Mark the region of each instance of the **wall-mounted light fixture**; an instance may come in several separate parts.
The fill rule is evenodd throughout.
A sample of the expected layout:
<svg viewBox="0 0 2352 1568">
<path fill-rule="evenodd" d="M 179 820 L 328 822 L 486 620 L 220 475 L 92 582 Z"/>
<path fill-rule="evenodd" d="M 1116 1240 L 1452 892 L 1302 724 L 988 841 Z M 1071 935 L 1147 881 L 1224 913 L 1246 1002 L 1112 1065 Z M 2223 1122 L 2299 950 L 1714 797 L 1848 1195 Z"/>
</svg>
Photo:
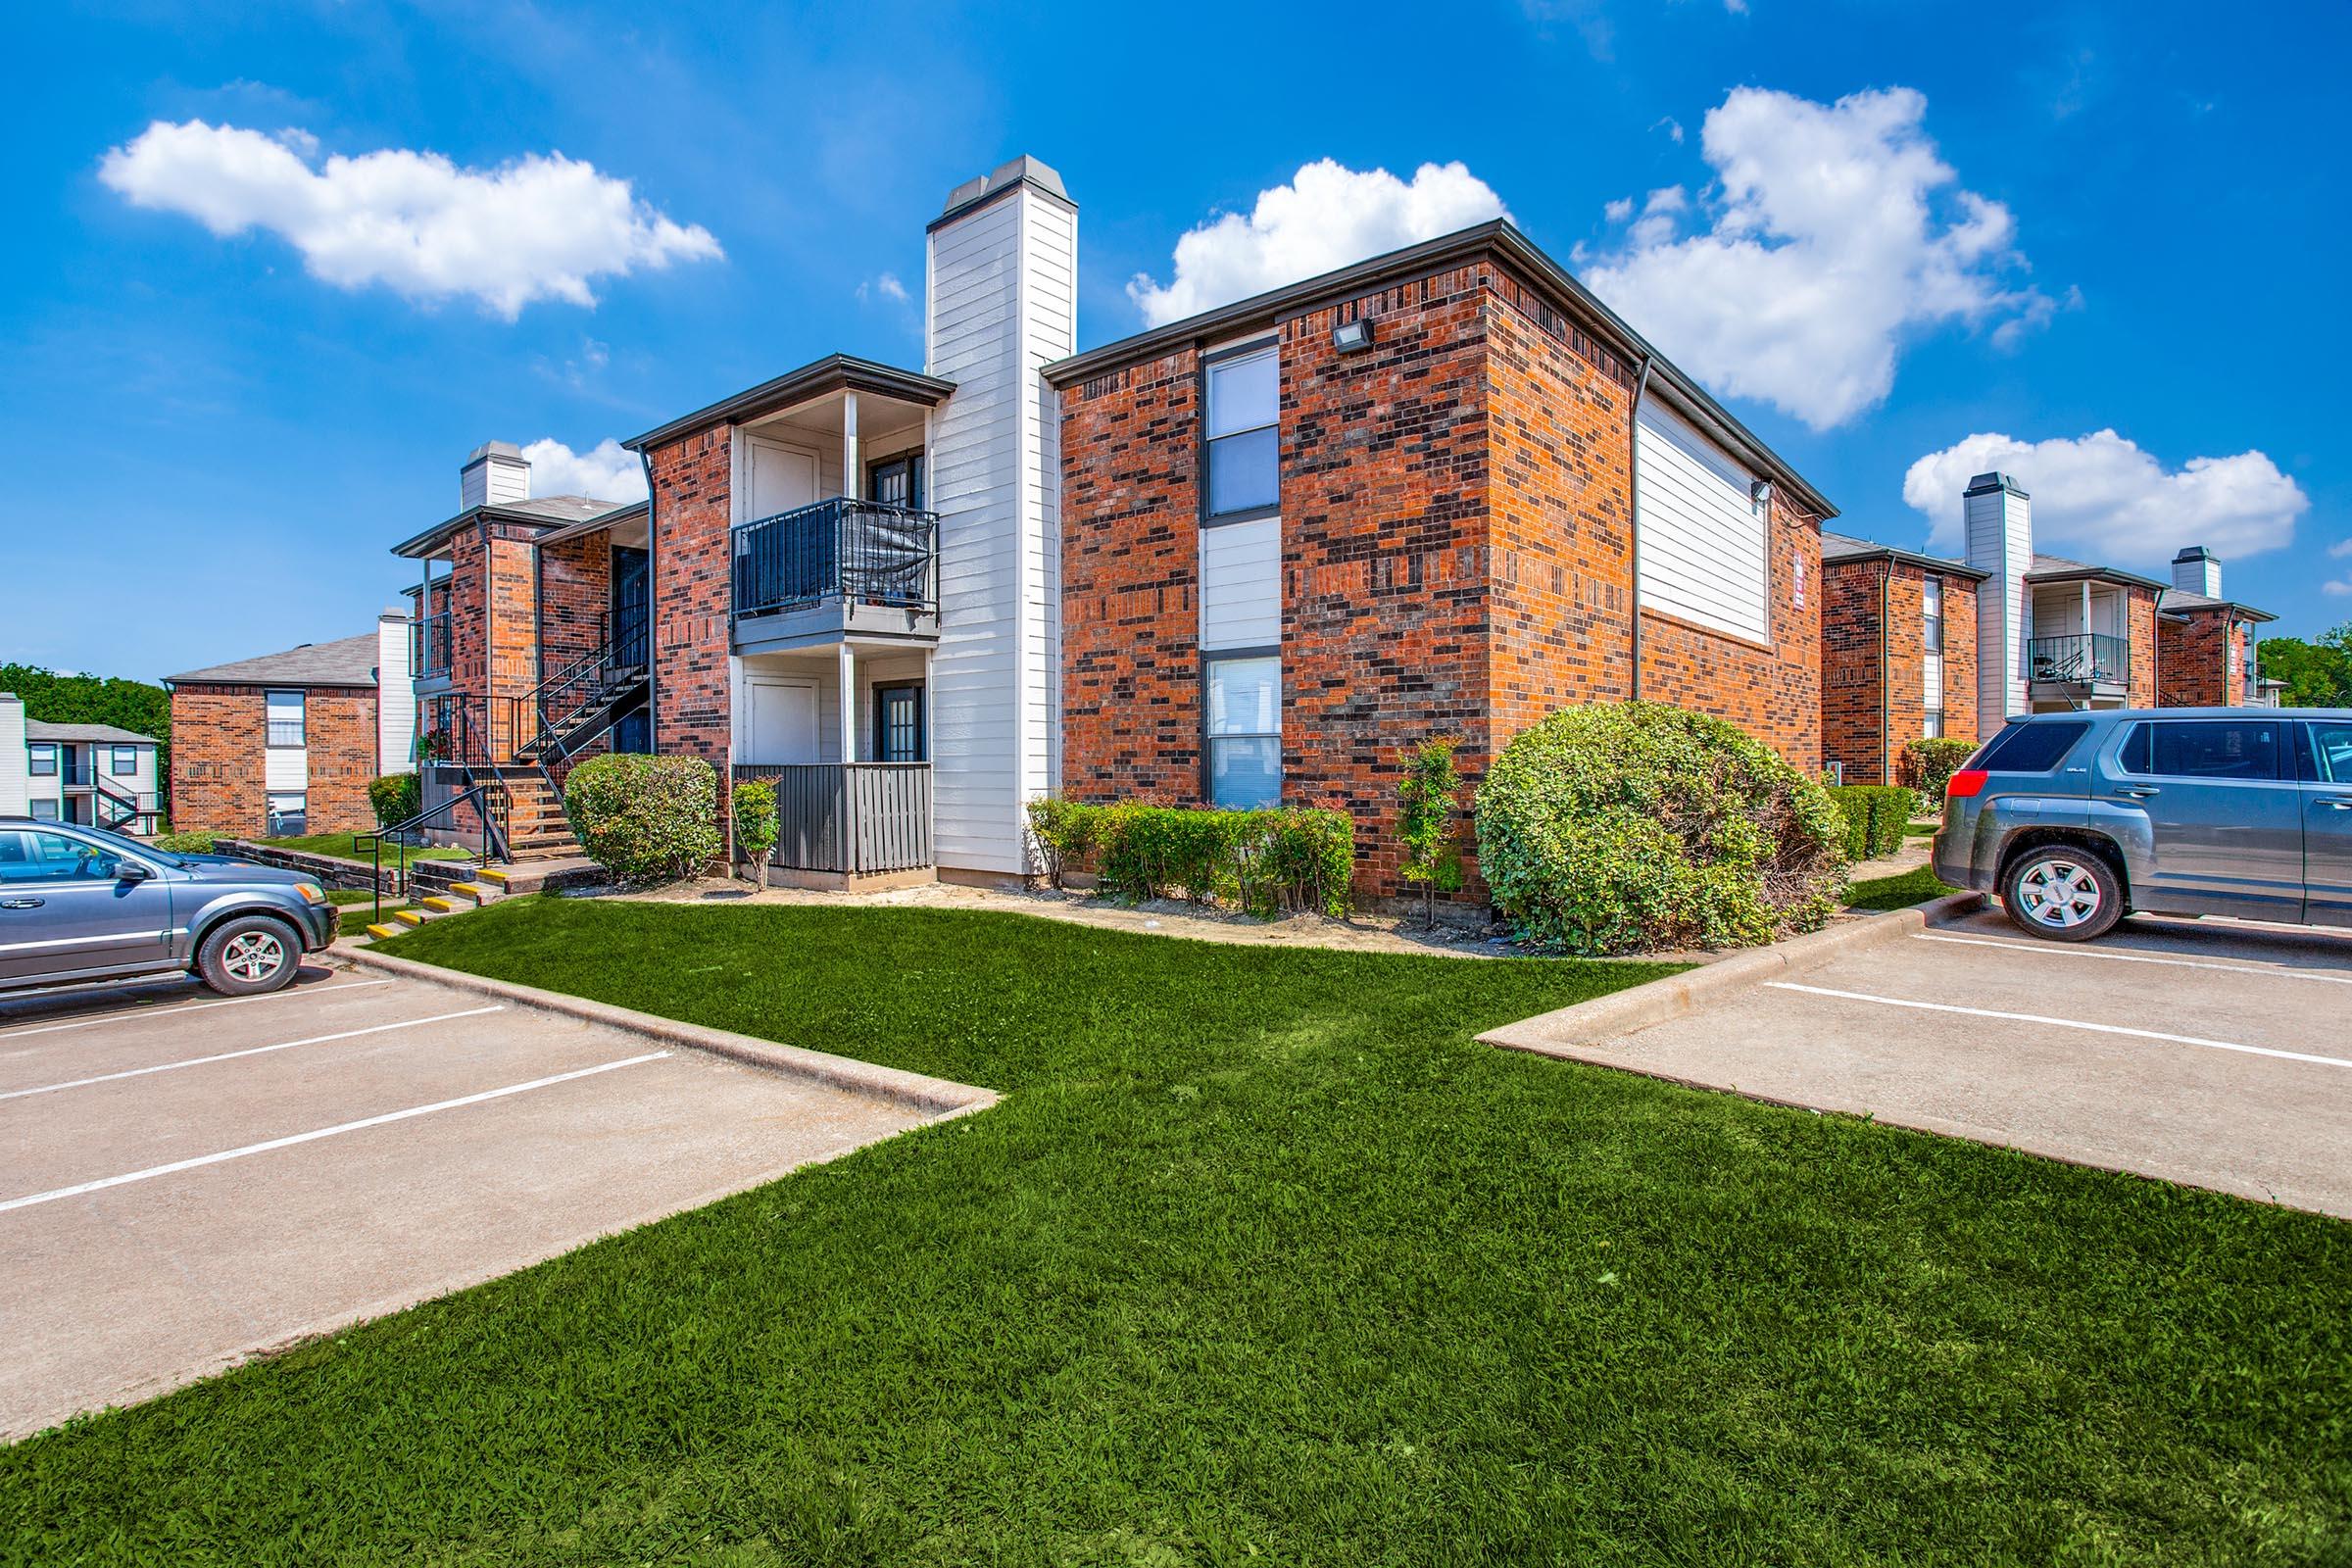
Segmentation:
<svg viewBox="0 0 2352 1568">
<path fill-rule="evenodd" d="M 1751 506 L 1768 506 L 1774 492 L 1774 483 L 1769 479 L 1758 479 L 1751 484 Z"/>
<path fill-rule="evenodd" d="M 1342 354 L 1350 354 L 1363 351 L 1371 347 L 1373 342 L 1372 325 L 1369 318 L 1360 318 L 1336 324 L 1332 331 L 1332 339 L 1335 349 Z"/>
</svg>

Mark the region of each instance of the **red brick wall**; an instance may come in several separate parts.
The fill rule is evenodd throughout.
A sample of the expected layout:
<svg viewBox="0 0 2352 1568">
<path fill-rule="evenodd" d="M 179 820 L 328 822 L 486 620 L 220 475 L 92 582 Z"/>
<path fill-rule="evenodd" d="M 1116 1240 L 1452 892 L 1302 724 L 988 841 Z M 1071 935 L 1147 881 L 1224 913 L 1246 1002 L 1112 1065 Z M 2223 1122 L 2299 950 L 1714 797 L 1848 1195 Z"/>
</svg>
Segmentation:
<svg viewBox="0 0 2352 1568">
<path fill-rule="evenodd" d="M 2128 706 L 2133 708 L 2152 708 L 2160 705 L 2158 691 L 2161 658 L 2157 630 L 2157 594 L 2153 589 L 2126 588 L 2126 617 L 2131 659 Z"/>
<path fill-rule="evenodd" d="M 1882 559 L 1825 564 L 1821 613 L 1823 760 L 1842 763 L 1844 782 L 1855 784 L 1900 783 L 1904 747 L 1926 734 L 1925 584 L 1934 571 L 1915 564 Z M 1964 577 L 1944 573 L 1943 688 L 1944 736 L 1976 741 L 1975 583 Z"/>
<path fill-rule="evenodd" d="M 2187 611 L 2180 621 L 2166 618 L 2157 623 L 2160 691 L 2158 707 L 2233 706 L 2243 702 L 2242 682 L 2232 677 L 2233 670 L 2243 667 L 2244 646 L 2238 624 L 2226 611 Z"/>
<path fill-rule="evenodd" d="M 208 829 L 255 837 L 267 831 L 266 746 L 266 689 L 246 686 L 183 685 L 172 691 L 171 815 L 174 830 Z M 371 689 L 311 688 L 306 691 L 309 832 L 368 831 L 376 825 L 366 788 L 376 771 L 376 695 Z"/>
<path fill-rule="evenodd" d="M 653 618 L 656 749 L 663 754 L 700 755 L 718 771 L 722 798 L 727 785 L 731 723 L 729 661 L 730 555 L 730 431 L 724 425 L 681 438 L 651 453 L 655 518 Z"/>
</svg>

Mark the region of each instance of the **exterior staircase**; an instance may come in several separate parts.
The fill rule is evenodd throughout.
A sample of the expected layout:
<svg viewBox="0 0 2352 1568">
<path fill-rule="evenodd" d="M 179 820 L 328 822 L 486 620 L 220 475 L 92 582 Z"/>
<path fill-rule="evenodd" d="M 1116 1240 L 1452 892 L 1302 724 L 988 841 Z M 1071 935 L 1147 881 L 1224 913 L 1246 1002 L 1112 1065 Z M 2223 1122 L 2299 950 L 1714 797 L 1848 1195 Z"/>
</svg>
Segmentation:
<svg viewBox="0 0 2352 1568">
<path fill-rule="evenodd" d="M 507 826 L 509 858 L 516 863 L 580 858 L 582 851 L 569 826 L 562 801 L 544 772 L 533 766 L 503 766 L 495 769 L 508 792 L 511 804 Z"/>
<path fill-rule="evenodd" d="M 415 875 L 412 884 L 413 899 L 409 906 L 393 912 L 389 920 L 364 927 L 369 938 L 380 940 L 422 925 L 434 919 L 461 913 L 509 896 L 509 873 L 493 866 L 467 867 L 465 862 L 419 861 L 415 866 L 447 866 L 442 874 L 451 880 Z"/>
</svg>

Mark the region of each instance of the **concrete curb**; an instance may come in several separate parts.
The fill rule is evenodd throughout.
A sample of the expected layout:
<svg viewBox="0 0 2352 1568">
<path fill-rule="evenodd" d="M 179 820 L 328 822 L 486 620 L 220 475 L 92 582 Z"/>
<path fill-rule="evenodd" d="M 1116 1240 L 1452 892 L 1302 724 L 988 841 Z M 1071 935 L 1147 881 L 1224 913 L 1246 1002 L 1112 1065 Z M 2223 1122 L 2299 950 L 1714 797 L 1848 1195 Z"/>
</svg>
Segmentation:
<svg viewBox="0 0 2352 1568">
<path fill-rule="evenodd" d="M 1688 1014 L 1767 980 L 1815 968 L 1850 954 L 1882 946 L 1983 906 L 1985 895 L 1970 892 L 1950 895 L 1911 907 L 1873 915 L 1796 937 L 1679 974 L 1509 1024 L 1476 1037 L 1485 1045 L 1553 1055 L 1570 1056 L 1574 1048 L 1618 1038 Z"/>
<path fill-rule="evenodd" d="M 754 1067 L 818 1082 L 844 1091 L 904 1103 L 943 1119 L 987 1108 L 1000 1098 L 994 1091 L 661 1017 L 606 1004 L 371 952 L 365 948 L 338 942 L 332 953 L 355 966 L 497 998 L 520 1005 L 629 1031 L 670 1045 L 722 1056 Z"/>
</svg>

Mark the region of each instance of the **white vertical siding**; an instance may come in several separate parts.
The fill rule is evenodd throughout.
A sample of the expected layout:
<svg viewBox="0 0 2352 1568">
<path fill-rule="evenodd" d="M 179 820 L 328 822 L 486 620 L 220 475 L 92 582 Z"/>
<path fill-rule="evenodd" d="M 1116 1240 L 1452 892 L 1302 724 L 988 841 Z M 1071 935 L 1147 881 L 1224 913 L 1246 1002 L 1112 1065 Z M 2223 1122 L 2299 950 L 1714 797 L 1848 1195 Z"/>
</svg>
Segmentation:
<svg viewBox="0 0 2352 1568">
<path fill-rule="evenodd" d="M 21 700 L 12 694 L 0 694 L 0 814 L 25 814 L 29 808 L 28 759 L 25 748 L 24 708 Z"/>
<path fill-rule="evenodd" d="M 1270 517 L 1200 530 L 1200 646 L 1205 650 L 1276 646 L 1281 638 L 1279 519 Z"/>
<path fill-rule="evenodd" d="M 2030 503 L 2026 497 L 2004 488 L 1967 496 L 1963 502 L 1968 564 L 1991 574 L 1977 589 L 1978 717 L 1980 734 L 1988 737 L 1997 732 L 2010 714 L 2027 710 L 2025 668 L 2029 618 L 2025 576 L 2033 556 Z"/>
<path fill-rule="evenodd" d="M 941 638 L 933 664 L 932 701 L 936 849 L 943 866 L 1017 873 L 1026 870 L 1022 810 L 1028 799 L 1053 789 L 1059 775 L 1059 607 L 1058 417 L 1040 367 L 1075 351 L 1076 217 L 1070 209 L 1024 184 L 929 233 L 927 368 L 958 388 L 934 414 L 931 444 L 930 501 L 941 515 Z"/>
<path fill-rule="evenodd" d="M 1635 503 L 1639 532 L 1637 576 L 1641 606 L 1758 642 L 1770 642 L 1766 523 L 1753 499 L 1753 474 L 1661 403 L 1644 398 L 1638 417 Z"/>
<path fill-rule="evenodd" d="M 412 625 L 400 616 L 389 612 L 379 619 L 377 669 L 377 773 L 388 774 L 414 771 L 416 705 L 410 669 Z"/>
<path fill-rule="evenodd" d="M 1944 700 L 1944 676 L 1942 656 L 1929 653 L 1924 659 L 1923 695 L 1925 709 L 1930 711 L 1941 710 Z"/>
</svg>

